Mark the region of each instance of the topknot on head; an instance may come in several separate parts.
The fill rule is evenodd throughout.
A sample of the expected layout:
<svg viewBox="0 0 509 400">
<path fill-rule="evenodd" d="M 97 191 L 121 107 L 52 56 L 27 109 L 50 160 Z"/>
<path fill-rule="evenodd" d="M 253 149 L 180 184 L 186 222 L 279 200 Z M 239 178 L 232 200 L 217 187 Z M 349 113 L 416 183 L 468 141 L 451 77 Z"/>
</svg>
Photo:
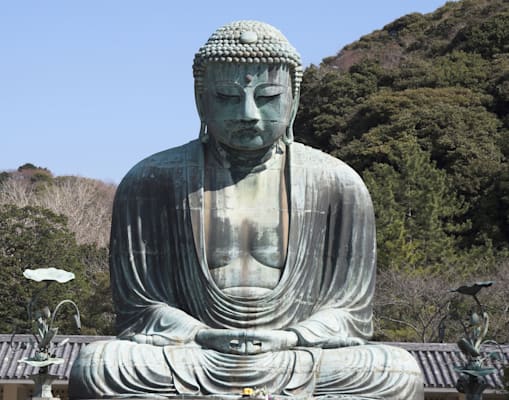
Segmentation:
<svg viewBox="0 0 509 400">
<path fill-rule="evenodd" d="M 196 54 L 194 59 L 193 70 L 196 88 L 201 91 L 203 77 L 206 65 L 211 62 L 236 63 L 256 63 L 280 65 L 287 65 L 292 69 L 294 91 L 298 92 L 302 78 L 302 64 L 300 56 L 282 33 L 271 25 L 257 21 L 245 20 L 230 23 L 218 28 Z"/>
</svg>

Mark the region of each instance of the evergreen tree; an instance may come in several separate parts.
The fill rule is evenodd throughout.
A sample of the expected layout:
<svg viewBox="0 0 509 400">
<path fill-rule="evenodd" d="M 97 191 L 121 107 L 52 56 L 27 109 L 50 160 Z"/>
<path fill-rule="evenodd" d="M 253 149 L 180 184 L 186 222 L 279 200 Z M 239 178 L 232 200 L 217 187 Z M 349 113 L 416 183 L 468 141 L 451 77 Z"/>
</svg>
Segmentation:
<svg viewBox="0 0 509 400">
<path fill-rule="evenodd" d="M 368 169 L 364 171 L 364 178 L 373 199 L 377 224 L 378 260 L 379 268 L 413 271 L 436 269 L 446 263 L 451 263 L 454 257 L 455 240 L 451 233 L 459 233 L 467 227 L 467 223 L 458 224 L 453 221 L 466 211 L 459 200 L 451 190 L 446 173 L 436 167 L 435 163 L 430 160 L 430 155 L 421 149 L 414 135 L 407 135 L 403 140 L 388 141 L 390 163 L 375 163 Z"/>
<path fill-rule="evenodd" d="M 45 305 L 55 306 L 57 302 L 66 298 L 71 298 L 79 302 L 89 294 L 87 288 L 83 281 L 83 268 L 78 259 L 78 248 L 72 235 L 67 229 L 65 218 L 42 208 L 32 207 L 19 208 L 13 205 L 1 205 L 0 210 L 0 265 L 2 269 L 2 280 L 0 280 L 0 296 L 4 299 L 0 303 L 0 314 L 8 317 L 0 321 L 0 332 L 9 332 L 16 326 L 26 326 L 27 311 L 26 306 L 32 294 L 41 287 L 42 283 L 36 283 L 26 280 L 23 276 L 23 271 L 28 268 L 33 269 L 45 267 L 53 267 L 67 270 L 76 274 L 77 279 L 62 285 L 52 284 L 51 289 L 52 296 L 41 297 L 39 304 L 41 307 Z"/>
<path fill-rule="evenodd" d="M 68 230 L 66 218 L 43 208 L 27 206 L 21 208 L 11 204 L 0 205 L 0 267 L 2 271 L 2 280 L 0 280 L 0 296 L 4 299 L 0 303 L 0 315 L 7 316 L 0 321 L 0 332 L 10 332 L 17 328 L 29 329 L 26 306 L 32 295 L 45 284 L 26 280 L 23 276 L 23 270 L 30 269 L 53 267 L 73 272 L 76 278 L 65 284 L 52 284 L 45 295 L 40 297 L 38 307 L 49 306 L 51 310 L 60 301 L 67 298 L 76 302 L 84 316 L 83 333 L 102 332 L 111 332 L 110 325 L 90 326 L 86 321 L 93 320 L 93 316 L 102 310 L 89 301 L 92 295 L 92 282 L 90 272 L 86 270 L 85 249 L 77 244 L 74 235 Z M 65 309 L 57 326 L 65 333 L 76 333 L 71 319 L 66 317 Z M 108 288 L 103 281 L 99 286 Z M 102 302 L 108 304 L 108 299 L 102 299 Z"/>
</svg>

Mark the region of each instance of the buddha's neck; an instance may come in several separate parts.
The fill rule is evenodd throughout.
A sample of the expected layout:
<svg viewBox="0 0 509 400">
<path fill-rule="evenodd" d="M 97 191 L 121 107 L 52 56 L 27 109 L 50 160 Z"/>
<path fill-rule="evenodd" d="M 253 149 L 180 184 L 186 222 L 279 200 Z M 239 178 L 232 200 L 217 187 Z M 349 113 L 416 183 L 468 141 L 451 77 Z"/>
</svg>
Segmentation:
<svg viewBox="0 0 509 400">
<path fill-rule="evenodd" d="M 260 150 L 244 151 L 240 151 L 221 144 L 212 138 L 210 140 L 207 144 L 209 152 L 216 161 L 225 168 L 247 171 L 255 171 L 264 169 L 283 152 L 285 147 L 283 142 L 279 141 L 268 147 Z"/>
</svg>

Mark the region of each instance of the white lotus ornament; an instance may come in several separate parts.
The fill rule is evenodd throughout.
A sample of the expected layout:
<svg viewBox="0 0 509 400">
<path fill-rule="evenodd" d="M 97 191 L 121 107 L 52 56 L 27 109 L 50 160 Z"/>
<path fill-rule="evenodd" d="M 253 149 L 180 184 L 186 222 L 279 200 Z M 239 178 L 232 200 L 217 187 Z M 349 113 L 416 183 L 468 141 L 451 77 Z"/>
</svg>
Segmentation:
<svg viewBox="0 0 509 400">
<path fill-rule="evenodd" d="M 24 277 L 31 280 L 38 282 L 45 281 L 55 281 L 59 283 L 65 283 L 75 278 L 75 274 L 64 270 L 51 267 L 52 268 L 40 268 L 32 270 L 33 269 L 26 269 L 23 273 Z"/>
</svg>

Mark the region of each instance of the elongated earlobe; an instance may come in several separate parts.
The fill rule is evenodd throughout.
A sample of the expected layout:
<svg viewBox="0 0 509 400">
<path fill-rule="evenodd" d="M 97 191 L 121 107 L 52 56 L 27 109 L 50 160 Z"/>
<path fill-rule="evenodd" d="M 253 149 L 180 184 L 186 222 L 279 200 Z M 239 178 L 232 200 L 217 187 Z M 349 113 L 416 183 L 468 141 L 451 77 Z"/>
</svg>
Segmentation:
<svg viewBox="0 0 509 400">
<path fill-rule="evenodd" d="M 299 103 L 300 95 L 299 91 L 296 91 L 293 101 L 291 115 L 288 127 L 287 126 L 286 133 L 284 140 L 285 144 L 291 144 L 294 140 L 294 136 L 293 127 L 297 112 Z"/>
<path fill-rule="evenodd" d="M 207 127 L 206 123 L 202 121 L 200 127 L 200 131 L 199 138 L 202 143 L 207 143 L 209 139 L 208 130 L 207 132 Z"/>
<path fill-rule="evenodd" d="M 293 142 L 294 138 L 293 129 L 293 125 L 289 125 L 286 130 L 286 133 L 283 139 L 284 143 L 286 144 L 290 144 Z"/>
</svg>

